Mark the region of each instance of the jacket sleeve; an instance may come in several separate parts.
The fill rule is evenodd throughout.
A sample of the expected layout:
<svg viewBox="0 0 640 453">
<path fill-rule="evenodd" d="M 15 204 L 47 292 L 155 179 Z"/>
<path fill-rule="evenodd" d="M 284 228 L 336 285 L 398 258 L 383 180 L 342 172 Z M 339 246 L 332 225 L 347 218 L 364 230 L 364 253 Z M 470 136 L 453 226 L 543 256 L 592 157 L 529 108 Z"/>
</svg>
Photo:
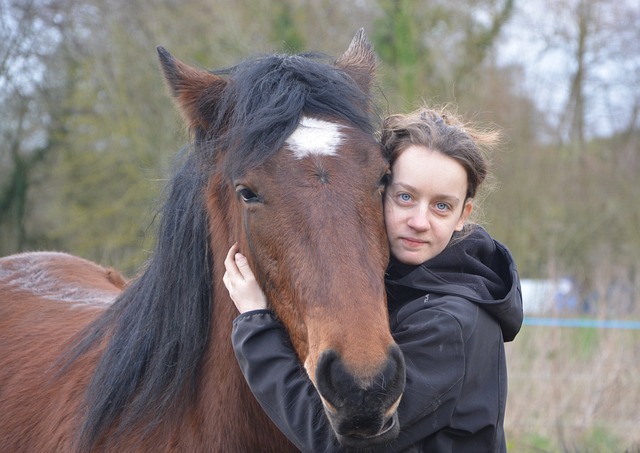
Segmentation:
<svg viewBox="0 0 640 453">
<path fill-rule="evenodd" d="M 235 353 L 245 378 L 258 401 L 271 419 L 286 436 L 303 452 L 334 452 L 349 451 L 341 449 L 324 412 L 320 398 L 315 388 L 300 364 L 283 327 L 268 309 L 241 314 L 234 322 L 232 337 Z M 373 453 L 382 453 L 403 451 L 447 425 L 453 413 L 464 375 L 464 357 L 463 338 L 459 323 L 449 314 L 435 310 L 420 310 L 400 321 L 394 332 L 394 338 L 404 353 L 407 376 L 405 391 L 399 409 L 401 433 L 394 442 L 366 451 Z"/>
<path fill-rule="evenodd" d="M 335 452 L 342 451 L 323 410 L 321 400 L 294 351 L 287 333 L 282 325 L 269 310 L 257 310 L 242 314 L 233 322 L 232 340 L 236 356 L 242 372 L 254 395 L 269 417 L 290 441 L 303 452 Z"/>
</svg>

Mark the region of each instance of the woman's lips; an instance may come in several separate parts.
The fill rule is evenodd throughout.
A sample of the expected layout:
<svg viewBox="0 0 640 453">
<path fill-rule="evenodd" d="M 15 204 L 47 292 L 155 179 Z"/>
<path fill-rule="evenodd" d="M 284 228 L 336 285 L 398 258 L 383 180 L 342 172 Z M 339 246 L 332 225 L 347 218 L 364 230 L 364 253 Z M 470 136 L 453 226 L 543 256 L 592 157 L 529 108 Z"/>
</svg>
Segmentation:
<svg viewBox="0 0 640 453">
<path fill-rule="evenodd" d="M 414 238 L 404 237 L 400 237 L 401 241 L 405 244 L 411 247 L 419 247 L 427 243 L 427 241 L 422 240 Z"/>
</svg>

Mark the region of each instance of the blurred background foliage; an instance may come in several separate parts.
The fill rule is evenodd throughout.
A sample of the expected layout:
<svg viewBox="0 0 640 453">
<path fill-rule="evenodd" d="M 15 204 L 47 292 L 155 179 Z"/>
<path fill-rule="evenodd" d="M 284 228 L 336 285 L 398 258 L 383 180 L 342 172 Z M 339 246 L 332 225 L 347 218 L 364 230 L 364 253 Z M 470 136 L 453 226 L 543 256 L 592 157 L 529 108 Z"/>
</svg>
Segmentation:
<svg viewBox="0 0 640 453">
<path fill-rule="evenodd" d="M 159 44 L 187 63 L 210 69 L 229 66 L 252 54 L 319 50 L 335 57 L 345 49 L 357 29 L 364 26 L 380 57 L 377 96 L 381 114 L 412 109 L 421 103 L 453 103 L 467 119 L 496 125 L 506 135 L 502 150 L 492 158 L 498 188 L 483 204 L 483 224 L 513 251 L 523 276 L 539 278 L 570 275 L 588 293 L 597 279 L 623 280 L 638 291 L 640 244 L 639 126 L 640 90 L 640 10 L 636 0 L 612 3 L 605 0 L 459 0 L 455 1 L 359 0 L 155 0 L 0 0 L 0 254 L 37 249 L 60 249 L 118 268 L 131 276 L 146 259 L 153 241 L 153 222 L 175 154 L 189 138 L 164 86 L 154 50 Z"/>
</svg>

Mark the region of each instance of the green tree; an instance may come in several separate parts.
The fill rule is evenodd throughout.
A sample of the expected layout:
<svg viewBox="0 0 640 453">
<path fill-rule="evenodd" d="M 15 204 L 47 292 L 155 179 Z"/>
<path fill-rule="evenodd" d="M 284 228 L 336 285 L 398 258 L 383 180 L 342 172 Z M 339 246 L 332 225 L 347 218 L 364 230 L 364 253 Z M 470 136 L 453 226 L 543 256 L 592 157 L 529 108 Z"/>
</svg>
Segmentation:
<svg viewBox="0 0 640 453">
<path fill-rule="evenodd" d="M 397 105 L 391 104 L 392 109 L 405 110 L 412 107 L 422 99 L 443 103 L 453 101 L 460 102 L 471 93 L 475 82 L 486 68 L 486 62 L 513 10 L 513 0 L 490 0 L 462 2 L 437 1 L 426 3 L 407 0 L 379 0 L 380 14 L 375 23 L 374 39 L 379 55 L 385 64 L 384 85 L 399 100 Z"/>
<path fill-rule="evenodd" d="M 303 36 L 298 27 L 296 19 L 296 13 L 293 2 L 287 0 L 283 0 L 274 4 L 274 11 L 272 31 L 272 40 L 277 43 L 282 43 L 282 49 L 289 53 L 300 53 L 307 47 Z"/>
</svg>

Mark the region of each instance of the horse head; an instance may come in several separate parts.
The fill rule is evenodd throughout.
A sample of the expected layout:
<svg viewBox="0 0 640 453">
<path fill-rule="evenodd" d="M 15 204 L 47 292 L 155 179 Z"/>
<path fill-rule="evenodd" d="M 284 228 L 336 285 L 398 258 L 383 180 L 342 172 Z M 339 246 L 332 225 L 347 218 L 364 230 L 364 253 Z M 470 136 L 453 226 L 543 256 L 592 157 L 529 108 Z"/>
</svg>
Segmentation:
<svg viewBox="0 0 640 453">
<path fill-rule="evenodd" d="M 389 254 L 382 212 L 382 194 L 388 167 L 370 124 L 371 108 L 370 93 L 376 58 L 363 30 L 357 34 L 344 54 L 330 65 L 315 56 L 265 56 L 223 71 L 211 72 L 190 67 L 159 47 L 159 53 L 167 83 L 194 136 L 193 152 L 199 154 L 200 165 L 211 168 L 204 196 L 208 207 L 211 250 L 226 248 L 238 240 L 269 300 L 271 307 L 288 331 L 297 354 L 321 398 L 329 421 L 343 446 L 366 447 L 393 439 L 399 430 L 396 410 L 404 387 L 404 358 L 390 335 L 383 277 Z M 214 269 L 221 269 L 225 250 L 213 255 Z M 221 284 L 217 274 L 213 284 Z"/>
</svg>

